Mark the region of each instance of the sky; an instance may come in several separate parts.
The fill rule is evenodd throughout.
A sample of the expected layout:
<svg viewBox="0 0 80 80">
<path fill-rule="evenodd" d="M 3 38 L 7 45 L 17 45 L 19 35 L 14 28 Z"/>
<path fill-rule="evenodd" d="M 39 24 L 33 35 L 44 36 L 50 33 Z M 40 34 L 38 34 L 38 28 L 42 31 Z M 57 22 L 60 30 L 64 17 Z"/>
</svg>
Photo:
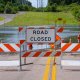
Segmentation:
<svg viewBox="0 0 80 80">
<path fill-rule="evenodd" d="M 37 0 L 27 0 L 30 1 L 32 4 L 32 6 L 37 7 Z M 43 5 L 44 7 L 48 5 L 47 4 L 48 0 L 43 0 Z"/>
</svg>

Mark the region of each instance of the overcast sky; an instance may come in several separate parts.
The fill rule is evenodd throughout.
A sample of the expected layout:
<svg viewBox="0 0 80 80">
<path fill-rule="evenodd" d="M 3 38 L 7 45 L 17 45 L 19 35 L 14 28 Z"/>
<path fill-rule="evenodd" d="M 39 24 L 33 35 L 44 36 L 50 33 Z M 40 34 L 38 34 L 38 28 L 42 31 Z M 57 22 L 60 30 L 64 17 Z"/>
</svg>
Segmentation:
<svg viewBox="0 0 80 80">
<path fill-rule="evenodd" d="M 32 6 L 37 7 L 37 0 L 27 0 L 30 1 L 32 4 Z M 47 1 L 49 0 L 43 0 L 43 6 L 46 6 L 47 5 Z"/>
</svg>

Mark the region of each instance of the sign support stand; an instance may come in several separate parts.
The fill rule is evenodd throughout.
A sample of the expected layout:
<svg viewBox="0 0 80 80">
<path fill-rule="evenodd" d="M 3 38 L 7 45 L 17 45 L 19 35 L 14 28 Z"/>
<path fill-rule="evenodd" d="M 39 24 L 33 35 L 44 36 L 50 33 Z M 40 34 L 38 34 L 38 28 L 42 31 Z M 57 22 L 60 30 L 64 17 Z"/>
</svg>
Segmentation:
<svg viewBox="0 0 80 80">
<path fill-rule="evenodd" d="M 19 57 L 20 61 L 20 71 L 22 71 L 22 65 L 21 54 L 21 43 L 20 46 L 20 53 Z"/>
</svg>

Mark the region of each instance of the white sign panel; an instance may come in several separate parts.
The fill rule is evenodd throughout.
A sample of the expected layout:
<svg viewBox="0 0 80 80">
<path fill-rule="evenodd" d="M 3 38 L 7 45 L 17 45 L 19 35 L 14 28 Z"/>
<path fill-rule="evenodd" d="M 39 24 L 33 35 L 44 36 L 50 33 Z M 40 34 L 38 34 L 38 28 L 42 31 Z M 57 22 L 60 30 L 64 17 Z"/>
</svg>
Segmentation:
<svg viewBox="0 0 80 80">
<path fill-rule="evenodd" d="M 27 35 L 27 42 L 30 43 L 54 43 L 55 41 L 55 29 L 47 29 L 43 28 L 45 29 L 27 29 L 26 33 Z"/>
</svg>

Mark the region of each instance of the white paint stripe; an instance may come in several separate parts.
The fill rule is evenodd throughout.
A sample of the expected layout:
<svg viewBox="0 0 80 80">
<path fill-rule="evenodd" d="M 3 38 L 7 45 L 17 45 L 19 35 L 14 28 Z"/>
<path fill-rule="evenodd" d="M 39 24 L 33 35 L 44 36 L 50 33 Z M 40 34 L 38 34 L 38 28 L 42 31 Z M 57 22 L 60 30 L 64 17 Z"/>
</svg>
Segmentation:
<svg viewBox="0 0 80 80">
<path fill-rule="evenodd" d="M 76 51 L 80 52 L 80 48 Z"/>
<path fill-rule="evenodd" d="M 65 45 L 68 43 L 61 43 L 61 48 Z"/>
<path fill-rule="evenodd" d="M 74 47 L 78 45 L 74 43 L 70 45 L 65 51 L 65 52 L 69 52 L 74 48 L 76 48 Z"/>
<path fill-rule="evenodd" d="M 37 52 L 31 52 L 29 56 L 27 57 L 33 57 L 33 55 Z"/>
<path fill-rule="evenodd" d="M 80 60 L 61 60 L 61 65 L 64 66 L 80 66 Z"/>
<path fill-rule="evenodd" d="M 19 66 L 20 64 L 19 60 L 16 60 L 12 61 L 0 61 L 0 66 Z"/>
<path fill-rule="evenodd" d="M 2 47 L 2 45 L 4 44 L 0 43 L 0 47 Z"/>
<path fill-rule="evenodd" d="M 20 51 L 20 48 L 15 44 L 10 44 L 10 46 L 12 46 L 16 51 Z"/>
<path fill-rule="evenodd" d="M 6 46 L 5 47 L 3 43 L 1 47 L 4 52 L 11 52 Z"/>
<path fill-rule="evenodd" d="M 43 57 L 46 53 L 46 52 L 47 51 L 43 52 L 39 55 L 39 57 Z"/>
</svg>

